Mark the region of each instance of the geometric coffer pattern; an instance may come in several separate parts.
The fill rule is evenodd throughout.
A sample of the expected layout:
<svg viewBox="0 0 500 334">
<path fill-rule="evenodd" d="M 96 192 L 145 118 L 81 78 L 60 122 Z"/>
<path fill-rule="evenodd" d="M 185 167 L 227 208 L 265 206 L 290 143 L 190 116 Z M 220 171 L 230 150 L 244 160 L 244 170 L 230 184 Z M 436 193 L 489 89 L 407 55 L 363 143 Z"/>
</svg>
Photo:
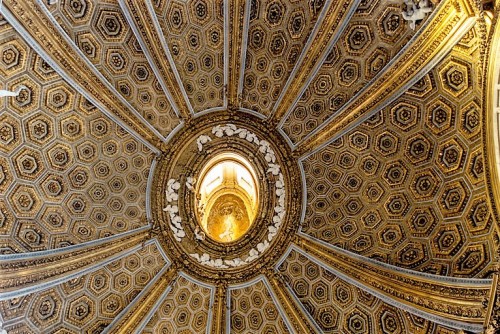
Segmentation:
<svg viewBox="0 0 500 334">
<path fill-rule="evenodd" d="M 466 277 L 487 275 L 491 269 L 491 255 L 487 249 L 494 249 L 493 220 L 486 192 L 481 144 L 481 88 L 473 78 L 481 75 L 477 31 L 471 30 L 438 65 L 395 101 L 351 131 L 339 137 L 324 148 L 308 157 L 303 163 L 306 174 L 308 201 L 303 230 L 307 234 L 349 250 L 389 263 L 431 273 Z"/>
<path fill-rule="evenodd" d="M 324 2 L 309 3 L 305 1 L 300 1 L 291 6 L 286 6 L 280 1 L 264 1 L 259 0 L 251 2 L 249 32 L 242 94 L 241 98 L 243 107 L 268 115 L 273 109 L 281 92 L 303 49 L 323 7 Z"/>
<path fill-rule="evenodd" d="M 143 333 L 206 333 L 209 319 L 208 313 L 210 309 L 209 306 L 211 302 L 211 289 L 180 276 L 173 284 L 172 288 L 151 319 L 145 328 Z"/>
<path fill-rule="evenodd" d="M 295 144 L 319 127 L 326 119 L 338 111 L 358 92 L 385 67 L 408 42 L 415 33 L 405 22 L 402 16 L 400 6 L 402 2 L 398 0 L 384 1 L 383 5 L 378 1 L 361 1 L 347 27 L 337 42 L 332 48 L 319 70 L 283 124 L 283 129 L 291 141 Z"/>
<path fill-rule="evenodd" d="M 8 79 L 5 87 L 14 90 L 21 85 L 25 86 L 18 97 L 1 101 L 0 108 L 0 253 L 40 251 L 90 241 L 130 230 L 145 225 L 145 189 L 153 155 L 149 149 L 98 110 L 58 75 L 41 57 L 28 47 L 15 30 L 6 23 L 0 27 L 0 54 L 4 57 L 0 64 L 0 75 Z"/>
<path fill-rule="evenodd" d="M 278 269 L 291 289 L 302 305 L 305 310 L 313 319 L 323 333 L 455 333 L 456 331 L 441 326 L 396 308 L 384 302 L 380 299 L 361 289 L 339 278 L 331 272 L 312 261 L 305 256 L 294 250 L 287 257 Z"/>
<path fill-rule="evenodd" d="M 231 302 L 231 317 L 230 321 L 231 327 L 231 333 L 290 333 L 290 332 L 275 304 L 266 286 L 261 280 L 256 283 L 247 287 L 231 290 L 230 294 Z"/>
<path fill-rule="evenodd" d="M 3 327 L 9 334 L 34 333 L 99 333 L 110 324 L 113 319 L 133 300 L 166 264 L 156 244 L 151 244 L 141 249 L 136 253 L 115 261 L 93 272 L 73 279 L 44 291 L 0 302 L 0 309 L 4 323 Z"/>
<path fill-rule="evenodd" d="M 224 7 L 229 5 L 219 0 L 198 0 L 176 1 L 155 1 L 154 10 L 162 32 L 167 37 L 167 46 L 182 80 L 182 84 L 194 112 L 198 112 L 215 107 L 222 107 L 224 103 L 224 36 L 223 32 L 224 26 Z"/>
<path fill-rule="evenodd" d="M 0 317 L 0 333 L 217 333 L 437 333 L 482 332 L 492 306 L 500 314 L 500 285 L 495 299 L 492 283 L 497 276 L 499 235 L 496 167 L 490 105 L 495 105 L 487 94 L 491 78 L 489 48 L 500 34 L 499 20 L 487 21 L 489 1 L 461 0 L 412 0 L 387 0 L 0 0 L 0 89 L 20 94 L 0 97 L 0 269 Z M 257 184 L 255 222 L 242 239 L 222 245 L 203 233 L 199 220 L 212 204 L 201 205 L 199 187 L 207 167 L 218 153 L 231 160 L 241 156 L 256 170 L 248 180 L 238 174 L 238 182 L 252 180 Z M 225 203 L 217 214 L 238 217 L 232 203 Z M 422 14 L 412 25 L 407 18 Z"/>
<path fill-rule="evenodd" d="M 179 124 L 179 119 L 174 112 L 137 39 L 126 20 L 122 11 L 117 1 L 106 2 L 97 0 L 56 1 L 49 9 L 58 23 L 83 54 L 126 101 L 130 103 L 134 109 L 138 111 L 146 122 L 150 124 L 165 137 Z"/>
</svg>

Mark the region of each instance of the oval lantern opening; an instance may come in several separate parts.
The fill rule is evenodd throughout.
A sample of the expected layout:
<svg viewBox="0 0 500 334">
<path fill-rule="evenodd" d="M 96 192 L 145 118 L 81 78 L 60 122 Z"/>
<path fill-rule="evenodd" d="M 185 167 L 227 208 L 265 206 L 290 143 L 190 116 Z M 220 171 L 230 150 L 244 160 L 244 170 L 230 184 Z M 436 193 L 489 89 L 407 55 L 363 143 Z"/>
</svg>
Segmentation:
<svg viewBox="0 0 500 334">
<path fill-rule="evenodd" d="M 201 179 L 196 195 L 198 220 L 206 235 L 215 241 L 225 243 L 235 241 L 243 236 L 250 228 L 256 216 L 258 203 L 258 190 L 256 184 L 256 175 L 251 165 L 245 158 L 233 153 L 224 153 L 210 160 L 202 170 Z"/>
</svg>

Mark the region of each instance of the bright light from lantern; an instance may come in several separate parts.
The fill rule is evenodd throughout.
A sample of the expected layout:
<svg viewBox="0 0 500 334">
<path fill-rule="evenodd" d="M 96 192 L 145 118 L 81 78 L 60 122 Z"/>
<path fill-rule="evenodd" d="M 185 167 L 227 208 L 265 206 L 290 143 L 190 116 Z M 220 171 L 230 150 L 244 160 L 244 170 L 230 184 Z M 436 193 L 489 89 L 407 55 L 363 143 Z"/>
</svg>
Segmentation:
<svg viewBox="0 0 500 334">
<path fill-rule="evenodd" d="M 248 161 L 239 155 L 226 153 L 211 160 L 202 171 L 202 180 L 197 190 L 197 196 L 198 216 L 201 226 L 208 236 L 219 242 L 230 242 L 238 239 L 248 231 L 256 215 L 258 194 L 255 179 L 255 173 Z"/>
</svg>

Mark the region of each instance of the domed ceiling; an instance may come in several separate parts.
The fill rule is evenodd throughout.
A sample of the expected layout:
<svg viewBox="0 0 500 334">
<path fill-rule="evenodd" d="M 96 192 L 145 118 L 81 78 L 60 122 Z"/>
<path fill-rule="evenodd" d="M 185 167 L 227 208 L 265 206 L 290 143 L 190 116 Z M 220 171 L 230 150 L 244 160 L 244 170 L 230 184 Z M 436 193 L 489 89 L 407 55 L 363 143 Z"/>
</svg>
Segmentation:
<svg viewBox="0 0 500 334">
<path fill-rule="evenodd" d="M 6 0 L 0 1 L 0 77 L 4 96 L 0 100 L 0 333 L 455 333 L 492 331 L 499 324 L 497 295 L 498 191 L 490 92 L 496 14 L 494 3 L 464 0 L 357 0 L 353 1 L 223 0 Z M 203 194 L 219 193 L 200 186 L 211 163 L 226 158 L 244 167 L 246 180 L 228 168 L 217 184 L 230 185 L 215 199 L 204 200 Z M 243 237 L 230 237 L 236 220 L 244 220 Z"/>
</svg>

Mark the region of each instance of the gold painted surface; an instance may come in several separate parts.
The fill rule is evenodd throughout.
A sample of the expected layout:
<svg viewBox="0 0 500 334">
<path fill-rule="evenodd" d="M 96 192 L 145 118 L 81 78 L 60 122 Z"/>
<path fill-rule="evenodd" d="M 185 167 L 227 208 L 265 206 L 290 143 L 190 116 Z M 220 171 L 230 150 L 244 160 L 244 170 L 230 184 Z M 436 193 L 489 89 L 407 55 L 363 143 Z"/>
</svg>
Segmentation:
<svg viewBox="0 0 500 334">
<path fill-rule="evenodd" d="M 247 87 L 247 94 L 264 91 L 258 107 L 273 118 L 259 129 L 277 124 L 289 109 L 305 82 L 312 81 L 282 130 L 299 146 L 297 152 L 278 159 L 283 166 L 296 166 L 296 158 L 312 151 L 337 135 L 340 139 L 310 160 L 304 169 L 307 198 L 304 231 L 369 257 L 402 267 L 451 276 L 490 277 L 495 269 L 497 241 L 497 187 L 489 169 L 495 162 L 490 143 L 488 104 L 484 103 L 482 71 L 488 61 L 483 52 L 485 36 L 476 2 L 465 0 L 442 1 L 432 22 L 420 21 L 416 26 L 425 28 L 412 33 L 401 15 L 400 2 L 360 1 L 355 20 L 343 21 L 352 1 L 329 2 L 330 9 L 320 18 L 316 2 L 252 1 L 249 14 L 244 0 L 231 2 L 227 18 L 222 1 L 151 1 L 157 13 L 151 13 L 142 1 L 58 1 L 44 9 L 46 2 L 6 0 L 2 2 L 53 61 L 86 92 L 99 101 L 112 118 L 105 117 L 61 77 L 0 17 L 1 88 L 14 89 L 21 84 L 28 86 L 17 98 L 0 100 L 0 239 L 2 253 L 34 252 L 95 240 L 145 225 L 147 177 L 154 156 L 140 141 L 164 148 L 152 127 L 167 136 L 180 119 L 173 116 L 173 100 L 186 120 L 184 127 L 196 132 L 203 116 L 189 120 L 189 103 L 197 112 L 229 102 L 231 112 L 209 114 L 221 124 L 237 119 L 241 124 L 247 121 L 243 113 L 235 112 L 242 102 L 237 90 L 240 73 L 258 74 L 259 85 Z M 319 278 L 311 276 L 310 263 L 295 261 L 286 274 L 275 274 L 272 266 L 281 256 L 301 221 L 295 218 L 277 238 L 277 242 L 248 270 L 209 269 L 194 264 L 190 274 L 200 270 L 204 284 L 180 280 L 152 316 L 146 331 L 205 332 L 212 313 L 212 332 L 224 332 L 228 318 L 234 331 L 287 331 L 281 310 L 299 333 L 313 333 L 317 324 L 330 321 L 307 308 L 312 304 L 346 311 L 336 319 L 338 326 L 352 333 L 363 323 L 376 332 L 451 333 L 456 331 L 371 299 L 366 292 L 322 271 L 320 277 L 330 281 L 325 299 Z M 0 286 L 8 291 L 31 286 L 39 292 L 1 302 L 3 325 L 10 332 L 77 332 L 82 329 L 99 333 L 129 305 L 128 311 L 121 315 L 122 333 L 137 328 L 168 286 L 181 266 L 190 267 L 189 255 L 178 250 L 175 243 L 162 243 L 165 253 L 176 264 L 140 298 L 136 297 L 164 264 L 151 246 L 110 264 L 107 259 L 155 236 L 160 240 L 170 231 L 152 220 L 153 231 L 81 251 L 1 263 Z M 368 287 L 427 314 L 480 325 L 486 315 L 484 298 L 493 299 L 494 291 L 483 285 L 440 284 L 438 279 L 420 279 L 343 255 L 323 246 L 299 240 L 298 244 L 314 257 Z M 250 215 L 236 199 L 226 198 L 217 202 L 211 226 L 218 237 L 226 231 L 226 217 L 240 217 L 244 227 Z M 438 53 L 454 51 L 395 102 L 364 123 L 359 120 L 383 104 Z M 301 179 L 295 171 L 285 176 L 290 191 L 285 206 L 297 218 L 302 198 Z M 228 310 L 226 282 L 248 283 L 249 277 L 265 274 L 273 289 L 256 284 L 241 288 Z M 331 52 L 315 78 L 310 77 L 332 37 L 339 33 L 342 22 L 347 24 L 338 46 L 346 53 Z M 40 285 L 87 268 L 96 263 L 104 263 L 98 270 L 49 290 Z M 341 113 L 330 118 L 321 105 L 337 107 L 339 102 L 330 92 L 341 92 L 353 97 L 360 93 Z M 314 42 L 300 64 L 292 51 L 302 49 L 317 18 L 319 29 Z M 271 107 L 292 69 L 298 70 L 283 102 Z M 191 232 L 196 225 L 193 212 L 181 222 L 196 247 L 202 248 Z M 476 18 L 479 24 L 459 42 L 449 38 Z M 352 71 L 340 72 L 361 58 L 366 61 L 357 80 L 352 81 Z M 273 189 L 276 181 L 263 169 L 259 183 Z M 220 243 L 219 254 L 237 252 L 237 247 Z M 297 302 L 292 295 L 304 293 L 304 281 L 310 282 L 310 291 Z M 267 237 L 267 225 L 246 234 Z M 174 144 L 157 158 L 168 160 L 176 149 Z M 250 35 L 245 35 L 244 15 L 250 14 Z M 242 40 L 255 45 L 241 55 Z M 389 67 L 384 67 L 399 50 L 405 50 Z M 404 38 L 395 43 L 401 33 L 391 34 L 392 29 L 405 30 Z M 183 182 L 179 197 L 191 197 Z M 162 95 L 161 80 L 173 94 Z M 181 181 L 193 170 L 186 168 L 181 171 Z M 274 132 L 262 138 L 279 142 Z M 171 62 L 164 52 L 167 46 L 174 56 Z M 251 240 L 246 245 L 245 252 L 257 247 Z M 194 147 L 186 160 L 201 153 Z M 262 22 L 265 26 L 261 35 L 254 33 Z M 412 148 L 414 135 L 423 140 Z M 94 64 L 87 67 L 80 52 Z M 275 202 L 267 206 L 271 219 Z M 162 31 L 156 31 L 155 20 L 159 20 Z M 246 58 L 246 68 L 242 71 L 240 60 Z M 115 122 L 135 132 L 132 136 Z M 297 110 L 307 106 L 306 117 Z M 418 160 L 423 147 L 426 159 Z M 284 19 L 290 24 L 272 25 Z M 127 95 L 127 80 L 133 92 Z M 48 18 L 54 12 L 57 23 Z M 67 31 L 60 33 L 54 23 Z M 233 139 L 221 144 L 232 146 Z M 251 151 L 252 159 L 260 153 Z M 121 69 L 120 56 L 126 65 Z"/>
<path fill-rule="evenodd" d="M 224 75 L 224 64 L 222 59 L 224 51 L 224 12 L 227 2 L 219 0 L 201 1 L 189 0 L 187 1 L 157 1 L 153 3 L 154 9 L 154 19 L 158 21 L 162 34 L 167 37 L 166 42 L 175 66 L 180 75 L 180 82 L 192 108 L 195 113 L 212 108 L 223 107 L 225 102 Z"/>
<path fill-rule="evenodd" d="M 133 308 L 129 309 L 127 313 L 123 315 L 117 323 L 110 329 L 109 333 L 131 333 L 138 330 L 138 325 L 146 320 L 146 315 L 157 301 L 168 286 L 175 282 L 178 274 L 178 269 L 174 266 L 170 266 L 167 272 L 166 272 L 157 280 L 153 286 L 148 287 L 147 293 L 142 296 L 142 298 L 135 303 Z"/>
<path fill-rule="evenodd" d="M 245 158 L 222 153 L 215 156 L 202 170 L 203 178 L 197 190 L 196 202 L 198 207 L 197 215 L 201 226 L 208 236 L 218 242 L 232 242 L 243 236 L 248 230 L 252 224 L 258 211 L 259 191 L 255 183 L 255 171 Z M 237 161 L 231 160 L 232 156 Z"/>
<path fill-rule="evenodd" d="M 246 0 L 232 0 L 224 6 L 229 6 L 230 27 L 229 52 L 230 65 L 229 68 L 229 81 L 235 83 L 240 81 L 241 63 L 244 55 L 242 53 L 242 44 L 244 25 L 244 20 L 246 4 Z M 238 88 L 239 90 L 238 84 L 228 85 L 226 94 L 229 108 L 237 108 L 239 104 Z"/>
<path fill-rule="evenodd" d="M 268 116 L 274 108 L 281 93 L 298 60 L 303 48 L 312 32 L 326 2 L 318 2 L 313 5 L 305 1 L 300 1 L 290 6 L 283 6 L 280 2 L 261 0 L 251 3 L 248 27 L 248 39 L 245 68 L 243 78 L 243 85 L 240 97 L 242 107 L 256 111 Z M 345 12 L 345 3 L 334 1 L 327 15 L 341 21 L 342 16 Z M 314 54 L 306 56 L 306 62 L 316 60 L 318 55 Z M 309 49 L 324 48 L 320 41 Z M 333 34 L 335 30 L 329 27 L 325 29 L 327 33 Z M 295 82 L 303 83 L 298 76 Z M 290 95 L 294 95 L 295 91 L 291 91 Z"/>
<path fill-rule="evenodd" d="M 270 291 L 263 281 L 259 281 L 246 287 L 232 289 L 230 293 L 230 298 L 231 312 L 229 321 L 230 323 L 230 333 L 240 334 L 255 333 L 265 333 L 288 334 L 292 331 L 288 327 L 283 317 L 278 310 L 277 306 L 273 300 Z M 310 331 L 298 333 L 315 333 Z"/>
<path fill-rule="evenodd" d="M 170 65 L 164 54 L 164 49 L 161 40 L 162 33 L 156 29 L 153 19 L 148 10 L 147 2 L 140 0 L 126 0 L 124 2 L 133 18 L 135 24 L 139 27 L 140 33 L 152 57 L 154 62 L 161 74 L 162 79 L 165 81 L 169 93 L 172 94 L 173 102 L 179 109 L 179 113 L 183 119 L 187 119 L 190 115 L 189 109 L 186 101 L 182 95 L 182 92 L 179 88 L 179 84 L 176 80 L 174 70 L 176 69 Z"/>
<path fill-rule="evenodd" d="M 382 72 L 385 66 L 407 45 L 409 40 L 417 34 L 428 18 L 424 18 L 414 30 L 404 23 L 398 15 L 401 10 L 399 0 L 384 1 L 384 6 L 374 1 L 359 4 L 348 25 L 342 32 L 338 40 L 332 47 L 327 56 L 296 104 L 291 106 L 290 114 L 285 114 L 282 127 L 294 144 L 296 144 L 323 125 L 344 106 L 378 74 Z M 284 114 L 289 109 L 281 110 L 285 107 L 290 107 L 290 101 L 284 101 L 280 105 L 279 113 Z"/>
<path fill-rule="evenodd" d="M 319 333 L 309 317 L 304 312 L 295 301 L 284 281 L 283 277 L 274 272 L 268 272 L 266 276 L 270 283 L 272 288 L 289 320 L 294 329 L 298 333 Z"/>
<path fill-rule="evenodd" d="M 333 273 L 296 251 L 292 251 L 278 268 L 279 272 L 283 277 L 304 308 L 305 312 L 316 322 L 322 332 L 327 333 L 339 333 L 343 332 L 350 333 L 362 332 L 367 333 L 381 333 L 385 332 L 400 333 L 432 333 L 437 325 L 427 320 L 417 317 L 406 311 L 396 308 L 363 289 L 343 280 Z"/>
<path fill-rule="evenodd" d="M 227 300 L 227 295 L 228 291 L 227 288 L 227 284 L 220 282 L 216 287 L 215 298 L 213 306 L 213 316 L 212 323 L 211 334 L 226 334 L 226 320 L 228 315 L 227 309 L 228 305 Z"/>
<path fill-rule="evenodd" d="M 22 37 L 10 24 L 4 22 L 0 27 L 0 51 L 17 54 L 10 65 L 0 64 L 0 80 L 6 82 L 3 88 L 14 90 L 24 84 L 19 97 L 0 101 L 0 174 L 0 240 L 2 253 L 32 252 L 59 248 L 90 241 L 125 232 L 146 225 L 145 191 L 148 175 L 154 155 L 145 145 L 93 105 L 46 62 Z"/>
<path fill-rule="evenodd" d="M 117 2 L 106 2 L 95 0 L 86 0 L 86 9 L 74 7 L 68 11 L 68 4 L 63 2 L 56 2 L 49 7 L 53 16 L 64 31 L 82 53 L 130 105 L 139 112 L 143 119 L 165 137 L 178 125 L 180 120 L 176 115 L 153 71 L 153 69 L 140 46 L 138 37 L 134 33 L 125 19 L 125 13 Z"/>
<path fill-rule="evenodd" d="M 241 198 L 233 194 L 225 194 L 216 199 L 209 213 L 206 230 L 208 235 L 214 239 L 221 242 L 229 242 L 237 240 L 247 232 L 251 224 L 248 211 L 245 204 Z"/>
<path fill-rule="evenodd" d="M 484 165 L 487 155 L 483 153 L 481 128 L 487 124 L 481 113 L 482 85 L 474 78 L 482 76 L 480 57 L 481 32 L 475 27 L 469 31 L 431 71 L 383 109 L 302 161 L 306 175 L 308 207 L 315 209 L 308 210 L 304 219 L 302 231 L 323 241 L 378 260 L 405 268 L 442 275 L 466 277 L 487 277 L 494 267 L 495 259 L 488 250 L 494 249 L 496 233 L 494 211 L 488 200 L 487 177 Z"/>
<path fill-rule="evenodd" d="M 388 98 L 410 80 L 440 52 L 448 50 L 456 43 L 458 38 L 464 35 L 475 20 L 474 6 L 467 0 L 452 0 L 437 8 L 436 19 L 431 21 L 416 37 L 409 46 L 386 68 L 362 89 L 353 101 L 349 103 L 332 117 L 327 118 L 320 131 L 316 131 L 305 137 L 297 144 L 297 150 L 301 153 L 310 152 L 332 137 L 336 133 L 341 133 L 367 113 L 372 110 L 384 104 Z M 351 75 L 354 71 L 347 69 L 345 73 Z M 316 122 L 309 122 L 314 129 Z M 356 81 L 349 75 L 350 80 Z M 331 103 L 336 104 L 334 98 Z"/>
<path fill-rule="evenodd" d="M 60 279 L 90 267 L 100 262 L 105 263 L 111 256 L 124 253 L 129 249 L 146 241 L 149 235 L 147 230 L 143 230 L 127 236 L 95 246 L 91 245 L 88 247 L 72 252 L 58 252 L 51 256 L 14 259 L 9 261 L 2 261 L 0 264 L 0 269 L 3 273 L 0 277 L 0 292 L 10 292 L 18 289 L 30 287 Z"/>
<path fill-rule="evenodd" d="M 149 127 L 145 126 L 142 119 L 134 114 L 130 108 L 118 98 L 116 91 L 110 89 L 107 84 L 101 80 L 94 69 L 89 66 L 82 60 L 80 55 L 75 49 L 73 45 L 67 41 L 65 37 L 55 27 L 45 11 L 40 6 L 44 5 L 33 1 L 23 1 L 11 0 L 3 2 L 2 6 L 7 8 L 17 20 L 24 23 L 23 26 L 41 47 L 48 54 L 52 61 L 56 62 L 65 72 L 71 78 L 78 84 L 80 89 L 84 89 L 87 93 L 101 103 L 106 110 L 111 114 L 115 116 L 120 123 L 126 125 L 154 147 L 160 147 L 160 139 Z"/>
<path fill-rule="evenodd" d="M 8 300 L 0 301 L 0 311 L 4 323 L 3 328 L 9 333 L 46 333 L 50 332 L 55 323 L 78 328 L 78 332 L 99 332 L 110 324 L 140 292 L 147 288 L 148 284 L 166 264 L 156 244 L 151 244 L 134 253 L 112 262 L 84 275 L 80 275 L 70 280 L 39 292 L 31 293 L 21 297 Z M 142 300 L 132 310 L 122 317 L 119 324 L 128 320 L 130 315 L 137 319 L 144 315 L 144 308 L 147 312 L 152 304 Z M 158 295 L 154 290 L 159 283 L 148 290 L 147 296 L 156 302 Z M 122 333 L 132 331 L 112 331 Z M 114 328 L 126 328 L 119 325 Z M 159 292 L 164 292 L 164 286 Z"/>
<path fill-rule="evenodd" d="M 409 306 L 443 318 L 475 325 L 482 325 L 486 316 L 486 310 L 482 303 L 489 294 L 491 286 L 491 281 L 471 283 L 463 283 L 457 282 L 453 284 L 437 281 L 427 278 L 383 268 L 382 266 L 371 264 L 323 245 L 308 238 L 299 237 L 297 243 L 304 251 L 346 276 L 383 295 Z"/>
<path fill-rule="evenodd" d="M 212 310 L 210 307 L 211 295 L 211 288 L 202 285 L 187 279 L 180 275 L 171 285 L 172 288 L 155 313 L 150 319 L 142 332 L 146 334 L 159 333 L 187 333 L 200 334 L 208 332 L 209 315 Z"/>
<path fill-rule="evenodd" d="M 182 267 L 184 271 L 201 280 L 211 282 L 222 280 L 239 284 L 259 275 L 261 269 L 278 260 L 286 249 L 299 226 L 300 218 L 302 187 L 298 166 L 293 160 L 289 147 L 278 132 L 270 128 L 257 117 L 243 112 L 233 119 L 229 110 L 223 113 L 209 114 L 199 117 L 193 125 L 179 132 L 179 138 L 166 147 L 167 152 L 158 159 L 155 175 L 152 182 L 155 186 L 151 201 L 153 220 L 157 220 L 163 230 L 161 241 L 167 254 Z M 211 162 L 216 163 L 213 159 L 229 151 L 247 157 L 256 173 L 255 180 L 259 198 L 257 215 L 251 229 L 244 236 L 233 243 L 220 243 L 207 236 L 194 218 L 204 209 L 199 204 L 202 196 L 199 189 L 204 187 L 204 168 L 212 166 Z M 169 216 L 163 209 L 168 205 L 164 195 L 168 189 L 170 180 L 180 178 L 180 184 L 178 204 L 185 235 L 180 241 L 175 238 Z M 229 121 L 238 129 L 248 129 L 259 139 L 264 138 L 270 144 L 275 156 L 261 153 L 261 147 L 256 147 L 255 142 L 249 143 L 249 138 L 237 134 L 229 138 L 214 136 L 212 131 L 218 124 L 225 124 Z M 279 165 L 282 175 L 273 175 L 268 162 L 273 160 Z M 201 155 L 197 141 L 203 136 L 211 136 L 212 140 L 204 144 Z M 195 187 L 183 186 L 190 177 L 197 179 Z M 285 211 L 281 211 L 279 202 L 284 203 Z M 272 228 L 271 224 L 278 226 L 278 230 Z M 207 180 L 214 180 L 211 176 Z M 248 197 L 242 194 L 242 198 Z"/>
<path fill-rule="evenodd" d="M 500 99 L 498 93 L 498 89 L 494 89 L 500 81 L 500 66 L 498 54 L 500 50 L 500 26 L 499 22 L 500 4 L 498 0 L 494 2 L 492 10 L 494 13 L 493 24 L 490 30 L 489 38 L 487 46 L 487 56 L 489 60 L 486 64 L 485 68 L 486 76 L 484 88 L 484 96 L 486 120 L 483 130 L 484 142 L 484 149 L 487 155 L 486 172 L 489 176 L 490 183 L 489 192 L 489 200 L 493 205 L 498 207 L 500 196 L 500 187 L 499 178 L 494 176 L 499 175 L 498 164 L 498 153 L 494 138 L 500 130 L 498 123 L 495 128 L 495 117 L 498 121 L 498 115 L 494 110 L 499 107 Z M 500 283 L 498 270 L 500 266 L 497 259 L 496 267 L 497 271 L 493 275 L 493 283 L 487 303 L 487 315 L 484 324 L 486 334 L 492 334 L 497 332 L 500 327 Z M 496 221 L 498 221 L 498 210 L 494 210 Z"/>
</svg>

